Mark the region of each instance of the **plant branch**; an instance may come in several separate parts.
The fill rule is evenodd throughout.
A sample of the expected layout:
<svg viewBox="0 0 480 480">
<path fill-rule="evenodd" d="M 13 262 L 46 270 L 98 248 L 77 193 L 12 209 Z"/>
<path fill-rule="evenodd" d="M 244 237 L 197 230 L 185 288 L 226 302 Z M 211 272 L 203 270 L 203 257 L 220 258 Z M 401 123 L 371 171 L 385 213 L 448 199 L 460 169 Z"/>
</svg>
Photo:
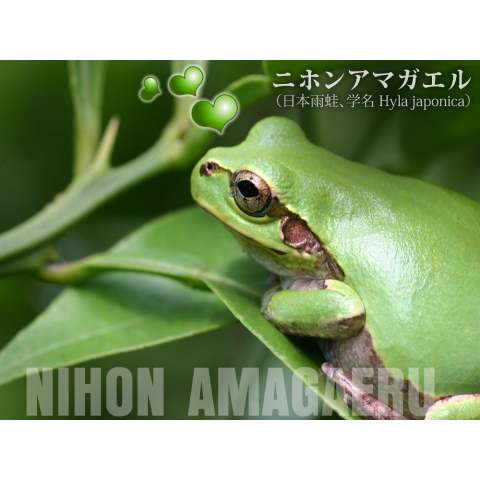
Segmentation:
<svg viewBox="0 0 480 480">
<path fill-rule="evenodd" d="M 50 204 L 34 216 L 22 224 L 0 236 L 0 261 L 4 261 L 30 251 L 59 237 L 70 227 L 79 221 L 95 209 L 126 190 L 147 179 L 178 164 L 188 163 L 210 143 L 211 131 L 206 135 L 192 135 L 185 143 L 179 140 L 181 133 L 171 124 L 168 130 L 168 134 L 149 150 L 135 159 L 120 167 L 106 171 L 102 170 L 89 171 L 71 183 L 69 187 Z"/>
<path fill-rule="evenodd" d="M 85 172 L 89 167 L 94 158 L 97 148 L 101 132 L 101 117 L 103 98 L 103 92 L 106 70 L 106 61 L 69 61 L 70 82 L 75 116 L 75 137 L 74 176 L 77 177 Z"/>
<path fill-rule="evenodd" d="M 15 228 L 0 235 L 0 264 L 26 254 L 55 240 L 71 227 L 97 208 L 130 188 L 164 171 L 189 166 L 203 154 L 217 135 L 210 130 L 199 128 L 178 111 L 189 111 L 182 107 L 183 102 L 191 103 L 192 99 L 178 98 L 176 102 L 176 111 L 171 121 L 165 128 L 159 140 L 147 151 L 133 160 L 119 167 L 109 169 L 101 168 L 91 168 L 72 181 L 65 191 L 56 197 L 54 201 L 30 219 Z M 271 83 L 268 78 L 260 75 L 251 75 L 235 82 L 224 91 L 235 94 L 242 108 L 251 103 L 271 94 Z"/>
</svg>

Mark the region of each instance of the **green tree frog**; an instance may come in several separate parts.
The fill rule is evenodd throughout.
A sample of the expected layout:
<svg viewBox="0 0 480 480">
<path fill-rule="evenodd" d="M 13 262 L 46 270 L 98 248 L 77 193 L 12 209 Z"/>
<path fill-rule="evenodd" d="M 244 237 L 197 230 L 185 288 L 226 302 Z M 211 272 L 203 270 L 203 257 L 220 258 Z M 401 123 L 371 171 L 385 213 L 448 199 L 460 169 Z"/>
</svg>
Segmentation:
<svg viewBox="0 0 480 480">
<path fill-rule="evenodd" d="M 273 274 L 263 299 L 261 310 L 266 319 L 286 334 L 313 337 L 320 345 L 327 361 L 322 367 L 322 374 L 344 388 L 346 401 L 358 407 L 365 418 L 386 419 L 429 419 L 480 418 L 480 204 L 456 192 L 416 179 L 398 176 L 341 158 L 309 142 L 298 125 L 287 118 L 269 117 L 256 124 L 244 142 L 235 147 L 212 148 L 197 164 L 192 175 L 192 194 L 197 203 L 231 230 L 245 251 Z M 372 392 L 351 373 L 360 367 L 390 373 L 387 383 L 399 379 L 404 397 L 416 392 L 429 409 L 418 415 L 405 397 L 400 408 L 392 403 L 392 396 L 380 397 L 381 376 L 372 376 Z M 434 383 L 427 385 L 425 372 L 434 373 Z"/>
</svg>

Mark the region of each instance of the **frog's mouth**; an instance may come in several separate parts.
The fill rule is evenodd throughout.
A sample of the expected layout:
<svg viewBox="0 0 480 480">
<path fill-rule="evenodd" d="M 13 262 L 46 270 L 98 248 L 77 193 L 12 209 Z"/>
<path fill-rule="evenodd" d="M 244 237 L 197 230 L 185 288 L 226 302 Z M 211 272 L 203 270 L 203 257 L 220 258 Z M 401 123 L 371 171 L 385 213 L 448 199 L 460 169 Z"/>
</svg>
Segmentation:
<svg viewBox="0 0 480 480">
<path fill-rule="evenodd" d="M 265 248 L 280 256 L 287 255 L 287 252 L 282 251 L 266 246 L 262 244 L 256 240 L 246 235 L 242 232 L 232 227 L 224 222 L 217 216 L 210 211 L 205 207 L 197 200 L 197 204 L 208 214 L 224 225 L 228 229 L 244 238 L 245 239 L 264 248 Z"/>
</svg>

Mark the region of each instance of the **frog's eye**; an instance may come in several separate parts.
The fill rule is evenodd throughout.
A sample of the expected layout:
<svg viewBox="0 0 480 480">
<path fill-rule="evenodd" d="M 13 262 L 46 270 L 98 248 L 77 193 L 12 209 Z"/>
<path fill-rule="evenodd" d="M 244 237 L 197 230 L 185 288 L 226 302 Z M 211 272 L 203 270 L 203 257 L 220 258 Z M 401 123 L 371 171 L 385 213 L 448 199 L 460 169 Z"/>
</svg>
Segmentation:
<svg viewBox="0 0 480 480">
<path fill-rule="evenodd" d="M 246 213 L 255 216 L 263 216 L 271 201 L 271 192 L 269 187 L 266 182 L 257 175 L 249 171 L 244 170 L 237 173 L 233 180 L 233 192 L 234 198 L 238 206 Z"/>
</svg>

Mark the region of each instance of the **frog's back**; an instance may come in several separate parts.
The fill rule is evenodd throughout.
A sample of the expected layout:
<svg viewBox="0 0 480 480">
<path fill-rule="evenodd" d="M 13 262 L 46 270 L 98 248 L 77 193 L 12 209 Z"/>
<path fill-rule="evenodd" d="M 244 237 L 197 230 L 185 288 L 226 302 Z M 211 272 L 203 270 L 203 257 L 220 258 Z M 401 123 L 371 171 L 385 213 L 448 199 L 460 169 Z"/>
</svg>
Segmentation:
<svg viewBox="0 0 480 480">
<path fill-rule="evenodd" d="M 409 368 L 435 368 L 436 396 L 480 392 L 480 204 L 455 192 L 415 179 L 394 176 L 369 168 L 368 180 L 351 195 L 344 190 L 336 193 L 340 201 L 350 207 L 335 214 L 335 202 L 331 203 L 330 220 L 323 239 L 345 272 L 345 281 L 357 291 L 364 302 L 367 314 L 367 327 L 372 337 L 375 349 L 387 367 L 401 369 L 407 376 Z"/>
</svg>

